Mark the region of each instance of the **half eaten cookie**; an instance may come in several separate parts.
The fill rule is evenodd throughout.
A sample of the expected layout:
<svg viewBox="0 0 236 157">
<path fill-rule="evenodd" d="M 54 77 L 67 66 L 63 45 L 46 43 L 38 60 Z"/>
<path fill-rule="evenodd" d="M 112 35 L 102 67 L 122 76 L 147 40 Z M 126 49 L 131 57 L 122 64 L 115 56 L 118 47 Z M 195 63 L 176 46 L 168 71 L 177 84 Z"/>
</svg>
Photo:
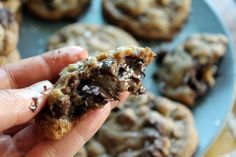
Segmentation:
<svg viewBox="0 0 236 157">
<path fill-rule="evenodd" d="M 154 53 L 149 48 L 131 47 L 121 47 L 109 52 L 102 53 L 96 57 L 91 57 L 83 61 L 80 61 L 67 67 L 60 73 L 60 77 L 52 90 L 49 94 L 46 107 L 42 111 L 36 119 L 36 122 L 47 139 L 60 139 L 70 131 L 78 118 L 90 111 L 104 106 L 110 101 L 119 100 L 119 96 L 121 92 L 127 91 L 134 95 L 138 95 L 144 93 L 144 89 L 140 80 L 145 76 L 144 73 L 145 68 L 154 58 Z"/>
</svg>

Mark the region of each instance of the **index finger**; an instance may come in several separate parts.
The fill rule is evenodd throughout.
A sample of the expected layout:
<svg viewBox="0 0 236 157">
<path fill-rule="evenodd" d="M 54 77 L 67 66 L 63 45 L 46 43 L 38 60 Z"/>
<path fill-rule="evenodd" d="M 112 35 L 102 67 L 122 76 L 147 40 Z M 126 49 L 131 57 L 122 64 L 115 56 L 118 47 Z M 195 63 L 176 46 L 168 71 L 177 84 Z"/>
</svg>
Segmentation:
<svg viewBox="0 0 236 157">
<path fill-rule="evenodd" d="M 83 48 L 76 46 L 71 46 L 73 47 L 68 47 L 52 51 L 44 54 L 40 56 L 33 57 L 19 61 L 19 62 L 7 65 L 0 68 L 0 81 L 1 79 L 0 89 L 18 88 L 22 88 L 43 80 L 48 80 L 53 81 L 57 79 L 58 75 L 62 68 L 71 63 L 73 63 L 79 60 L 82 60 L 87 58 L 87 52 Z"/>
<path fill-rule="evenodd" d="M 113 108 L 121 104 L 125 101 L 129 94 L 125 92 L 120 95 L 120 101 L 111 102 L 106 105 L 101 109 L 97 109 L 89 113 L 83 118 L 78 121 L 69 134 L 68 134 L 61 140 L 48 140 L 42 139 L 42 137 L 38 131 L 36 126 L 32 125 L 26 128 L 14 135 L 14 138 L 18 147 L 20 151 L 26 152 L 31 151 L 25 156 L 48 156 L 52 157 L 69 156 L 73 156 L 76 152 L 82 148 L 85 143 L 92 137 L 101 126 L 104 122 Z"/>
</svg>

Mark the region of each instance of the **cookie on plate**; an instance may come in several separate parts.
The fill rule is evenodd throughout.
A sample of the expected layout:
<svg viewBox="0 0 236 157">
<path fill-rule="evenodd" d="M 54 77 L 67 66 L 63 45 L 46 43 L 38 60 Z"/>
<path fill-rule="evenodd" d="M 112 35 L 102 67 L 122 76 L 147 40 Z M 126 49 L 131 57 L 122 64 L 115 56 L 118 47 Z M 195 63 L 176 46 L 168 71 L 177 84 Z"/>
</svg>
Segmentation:
<svg viewBox="0 0 236 157">
<path fill-rule="evenodd" d="M 16 19 L 18 23 L 21 23 L 21 9 L 22 1 L 20 0 L 2 0 L 0 1 L 4 7 L 8 9 L 14 14 Z"/>
<path fill-rule="evenodd" d="M 191 0 L 129 0 L 131 1 L 123 0 L 103 0 L 103 13 L 107 21 L 113 24 L 123 28 L 127 30 L 139 38 L 147 40 L 169 40 L 173 38 L 179 31 L 185 22 L 188 17 L 191 6 Z"/>
<path fill-rule="evenodd" d="M 82 148 L 79 152 L 74 155 L 74 157 L 87 157 L 87 152 L 85 148 Z"/>
<path fill-rule="evenodd" d="M 103 52 L 111 50 L 121 46 L 138 46 L 138 42 L 130 35 L 124 31 L 118 28 L 111 26 L 99 26 L 95 25 L 77 24 L 72 24 L 61 29 L 57 32 L 49 39 L 48 44 L 48 50 L 51 50 L 67 46 L 72 46 L 77 45 L 87 49 L 91 56 L 92 55 L 96 55 L 100 52 Z"/>
<path fill-rule="evenodd" d="M 61 19 L 70 20 L 76 20 L 78 16 L 80 16 L 88 7 L 91 1 L 92 0 L 28 0 L 26 3 L 26 7 L 29 12 L 42 19 L 52 21 L 63 20 Z"/>
<path fill-rule="evenodd" d="M 13 63 L 20 60 L 20 55 L 18 51 L 19 50 L 16 50 L 12 52 L 7 55 L 0 55 L 0 65 L 4 65 L 9 63 Z"/>
<path fill-rule="evenodd" d="M 156 76 L 160 80 L 159 85 L 161 88 L 161 93 L 166 96 L 173 99 L 181 102 L 189 106 L 193 106 L 195 104 L 196 98 L 202 96 L 206 95 L 207 90 L 215 84 L 215 78 L 217 74 L 219 62 L 226 52 L 227 46 L 227 39 L 224 35 L 220 34 L 206 34 L 194 34 L 189 38 L 179 47 L 171 52 L 160 52 L 157 57 L 157 60 L 159 68 Z"/>
<path fill-rule="evenodd" d="M 146 93 L 146 94 L 135 97 L 131 97 L 123 104 L 119 106 L 119 108 L 111 112 L 110 116 L 102 127 L 91 140 L 87 143 L 85 147 L 87 151 L 87 157 L 113 157 L 117 156 L 122 157 L 173 157 L 191 157 L 196 151 L 198 143 L 198 136 L 195 128 L 192 114 L 186 107 L 181 104 L 172 101 L 165 98 Z"/>
<path fill-rule="evenodd" d="M 6 56 L 10 54 L 11 52 L 15 51 L 17 46 L 18 40 L 18 35 L 19 31 L 18 24 L 16 21 L 14 16 L 8 9 L 4 8 L 0 8 L 0 55 L 2 56 Z"/>
<path fill-rule="evenodd" d="M 119 96 L 121 92 L 127 91 L 134 95 L 138 95 L 145 92 L 141 82 L 141 81 L 144 76 L 144 71 L 146 67 L 154 58 L 154 53 L 149 48 L 131 47 L 120 47 L 109 52 L 101 54 L 95 57 L 91 57 L 86 60 L 75 63 L 68 66 L 60 73 L 60 77 L 49 94 L 47 99 L 46 106 L 36 119 L 37 122 L 40 129 L 47 139 L 60 139 L 70 131 L 77 119 L 91 110 L 102 107 L 110 101 L 119 100 Z"/>
</svg>

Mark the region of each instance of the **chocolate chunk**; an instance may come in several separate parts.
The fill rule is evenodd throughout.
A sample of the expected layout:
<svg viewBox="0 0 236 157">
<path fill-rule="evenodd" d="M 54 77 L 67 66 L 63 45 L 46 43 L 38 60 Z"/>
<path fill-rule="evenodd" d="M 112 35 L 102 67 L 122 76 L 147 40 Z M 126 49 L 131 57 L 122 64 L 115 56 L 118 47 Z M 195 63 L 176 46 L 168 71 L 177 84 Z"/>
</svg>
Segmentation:
<svg viewBox="0 0 236 157">
<path fill-rule="evenodd" d="M 52 90 L 49 94 L 46 106 L 37 118 L 37 121 L 40 125 L 46 137 L 50 139 L 61 139 L 64 135 L 68 133 L 78 118 L 84 115 L 88 112 L 97 108 L 101 108 L 109 102 L 119 100 L 120 93 L 127 91 L 134 95 L 138 95 L 144 93 L 144 89 L 141 82 L 144 75 L 145 68 L 154 58 L 154 53 L 149 48 L 129 47 L 121 47 L 103 54 L 101 54 L 96 57 L 91 57 L 86 60 L 70 65 L 63 70 L 60 74 L 60 77 Z"/>
</svg>

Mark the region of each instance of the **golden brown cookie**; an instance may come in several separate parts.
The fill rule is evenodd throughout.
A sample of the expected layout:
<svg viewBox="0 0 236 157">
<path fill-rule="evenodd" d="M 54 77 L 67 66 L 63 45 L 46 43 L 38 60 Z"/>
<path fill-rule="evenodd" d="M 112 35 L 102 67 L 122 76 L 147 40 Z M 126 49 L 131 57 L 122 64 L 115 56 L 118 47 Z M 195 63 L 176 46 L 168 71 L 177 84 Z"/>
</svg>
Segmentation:
<svg viewBox="0 0 236 157">
<path fill-rule="evenodd" d="M 16 19 L 18 23 L 21 23 L 21 11 L 22 1 L 20 0 L 1 0 L 0 2 L 2 3 L 4 7 L 8 9 L 14 14 Z"/>
<path fill-rule="evenodd" d="M 6 65 L 4 64 L 12 63 L 16 62 L 20 60 L 20 55 L 18 51 L 16 50 L 10 53 L 6 56 L 4 56 L 0 55 L 0 65 Z"/>
<path fill-rule="evenodd" d="M 18 40 L 18 36 L 19 30 L 18 25 L 14 17 L 14 16 L 8 9 L 4 8 L 0 8 L 0 55 L 2 56 L 6 56 L 10 54 L 11 52 L 15 51 L 17 46 Z"/>
<path fill-rule="evenodd" d="M 60 139 L 70 131 L 78 118 L 90 111 L 104 106 L 110 101 L 119 100 L 119 96 L 121 92 L 127 91 L 134 95 L 138 95 L 145 92 L 141 82 L 141 81 L 144 76 L 144 71 L 146 67 L 154 58 L 154 53 L 149 48 L 131 47 L 121 47 L 99 55 L 95 57 L 91 57 L 87 59 L 68 66 L 60 73 L 60 78 L 49 93 L 45 108 L 42 111 L 37 117 L 36 120 L 40 129 L 47 139 Z"/>
<path fill-rule="evenodd" d="M 147 93 L 136 97 L 131 97 L 123 104 L 111 113 L 108 119 L 102 127 L 91 140 L 87 143 L 85 147 L 87 151 L 87 157 L 160 157 L 192 157 L 197 149 L 198 143 L 198 137 L 191 112 L 183 105 L 164 98 Z"/>
<path fill-rule="evenodd" d="M 130 35 L 124 31 L 116 27 L 110 26 L 102 26 L 83 24 L 77 24 L 77 23 L 65 27 L 56 32 L 49 40 L 48 43 L 48 50 L 58 49 L 59 48 L 67 46 L 72 46 L 76 45 L 80 46 L 84 48 L 88 51 L 90 55 L 96 55 L 100 52 L 103 52 L 111 50 L 121 46 L 137 46 L 139 45 L 137 41 Z"/>
<path fill-rule="evenodd" d="M 215 85 L 215 78 L 217 74 L 219 62 L 221 58 L 225 55 L 227 48 L 227 39 L 224 35 L 220 34 L 206 34 L 195 34 L 190 37 L 181 45 L 175 50 L 169 53 L 165 52 L 160 52 L 157 58 L 159 69 L 158 67 L 157 77 L 160 81 L 159 84 L 161 87 L 161 93 L 168 97 L 181 102 L 189 106 L 193 106 L 195 104 L 196 98 L 206 95 L 208 89 Z"/>
<path fill-rule="evenodd" d="M 26 7 L 30 13 L 31 13 L 42 19 L 52 21 L 63 20 L 61 19 L 70 20 L 76 20 L 78 16 L 80 16 L 88 7 L 91 1 L 92 0 L 28 0 L 26 3 Z"/>
<path fill-rule="evenodd" d="M 169 40 L 173 38 L 179 31 L 185 22 L 188 17 L 191 6 L 191 0 L 103 0 L 103 13 L 107 21 L 115 25 L 123 28 L 127 30 L 139 38 L 147 40 L 153 40 L 157 39 L 162 40 Z"/>
</svg>

